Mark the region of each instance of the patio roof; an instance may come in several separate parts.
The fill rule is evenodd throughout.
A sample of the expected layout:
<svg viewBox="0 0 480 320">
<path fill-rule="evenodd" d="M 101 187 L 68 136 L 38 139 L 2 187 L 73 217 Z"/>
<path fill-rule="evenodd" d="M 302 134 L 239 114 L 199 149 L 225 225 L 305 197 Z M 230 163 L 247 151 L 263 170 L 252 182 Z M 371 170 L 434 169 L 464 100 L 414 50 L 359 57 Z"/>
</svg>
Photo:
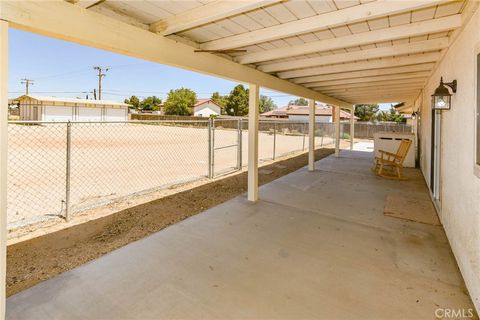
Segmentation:
<svg viewBox="0 0 480 320">
<path fill-rule="evenodd" d="M 315 175 L 314 147 L 315 143 L 315 102 L 319 101 L 340 108 L 354 109 L 354 103 L 404 102 L 405 109 L 411 107 L 449 48 L 480 3 L 476 1 L 450 1 L 430 0 L 408 1 L 370 1 L 366 0 L 290 1 L 272 0 L 252 1 L 196 0 L 186 1 L 57 0 L 53 1 L 0 1 L 0 104 L 8 104 L 8 29 L 16 28 L 146 60 L 249 84 L 248 157 L 248 185 L 247 200 L 258 203 L 260 207 L 250 206 L 253 214 L 262 210 L 258 195 L 258 144 L 260 87 L 306 98 L 309 104 L 309 144 L 308 169 Z M 6 242 L 7 136 L 7 108 L 0 108 L 0 123 L 0 232 L 0 277 L 5 278 Z M 389 298 L 382 306 L 410 296 L 410 289 L 394 291 L 410 279 L 411 273 L 425 270 L 405 267 L 407 272 L 394 285 L 374 287 L 372 291 L 380 299 Z M 449 263 L 446 279 L 438 284 L 450 284 L 440 292 L 461 289 L 455 272 Z M 352 287 L 352 280 L 339 286 L 334 282 L 326 288 L 327 293 L 337 290 L 338 299 L 344 298 Z M 371 201 L 375 193 L 362 181 L 354 191 L 361 193 L 360 202 L 364 199 Z M 340 154 L 340 112 L 335 112 L 335 156 Z M 290 211 L 298 199 L 286 196 L 280 200 L 278 213 Z M 337 180 L 333 179 L 324 182 L 333 193 L 348 188 L 348 184 L 332 186 Z M 5 281 L 0 281 L 0 317 L 4 314 Z M 345 265 L 349 272 L 339 275 L 341 279 L 356 275 L 351 268 L 358 260 L 353 259 Z M 375 265 L 364 262 L 372 281 L 379 276 Z M 398 267 L 398 261 L 384 261 L 395 254 L 379 257 L 379 262 Z M 364 226 L 372 221 L 356 221 L 341 227 L 357 229 L 359 223 Z M 420 290 L 437 278 L 433 277 L 417 283 Z M 420 259 L 439 248 L 435 245 L 430 251 L 420 250 Z M 387 281 L 399 270 L 387 268 Z M 390 230 L 379 236 L 381 245 L 389 245 L 384 241 Z M 303 201 L 304 206 L 316 201 L 321 197 L 313 197 Z M 426 297 L 437 296 L 438 292 L 420 291 Z M 364 239 L 360 236 L 351 242 L 360 246 Z M 354 137 L 354 123 L 352 117 L 349 136 Z M 44 292 L 39 292 L 39 300 L 46 301 Z M 434 268 L 444 268 L 444 258 Z M 56 281 L 62 290 L 62 282 L 68 275 Z M 345 263 L 340 254 L 334 262 Z M 448 249 L 448 241 L 442 240 L 440 244 Z M 115 263 L 114 274 L 122 270 Z M 406 311 L 399 307 L 397 314 L 403 315 Z M 376 300 L 376 311 L 383 312 Z M 301 285 L 310 283 L 310 276 Z M 237 282 L 239 291 L 244 282 Z M 340 207 L 348 202 L 334 203 Z M 362 218 L 363 211 L 354 218 Z M 411 249 L 403 247 L 403 254 Z M 271 267 L 266 274 L 274 274 Z M 392 300 L 391 290 L 397 295 Z M 350 139 L 351 149 L 355 139 Z M 396 231 L 401 234 L 403 227 Z"/>
<path fill-rule="evenodd" d="M 347 108 L 353 103 L 386 102 L 411 102 L 419 93 L 426 80 L 461 26 L 478 4 L 466 1 L 451 2 L 434 0 L 412 1 L 286 1 L 274 0 L 233 2 L 229 1 L 114 1 L 71 0 L 51 2 L 2 2 L 1 18 L 10 22 L 12 26 L 146 59 L 249 83 L 254 82 L 261 86 Z"/>
</svg>

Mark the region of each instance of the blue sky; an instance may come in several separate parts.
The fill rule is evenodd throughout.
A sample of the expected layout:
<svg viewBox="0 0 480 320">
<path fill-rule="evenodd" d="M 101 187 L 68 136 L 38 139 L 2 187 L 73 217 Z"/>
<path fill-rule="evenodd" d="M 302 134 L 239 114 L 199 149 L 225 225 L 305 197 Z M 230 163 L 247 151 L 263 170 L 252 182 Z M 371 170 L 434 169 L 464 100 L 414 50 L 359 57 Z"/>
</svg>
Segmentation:
<svg viewBox="0 0 480 320">
<path fill-rule="evenodd" d="M 200 99 L 210 97 L 213 92 L 217 91 L 223 94 L 228 94 L 237 83 L 222 79 L 146 61 L 72 43 L 17 30 L 10 28 L 9 67 L 9 94 L 11 98 L 24 94 L 25 87 L 21 82 L 22 78 L 34 79 L 34 83 L 30 88 L 30 93 L 39 95 L 63 97 L 79 97 L 83 98 L 97 87 L 97 76 L 93 66 L 109 67 L 107 74 L 103 79 L 103 99 L 121 101 L 131 95 L 136 95 L 141 98 L 152 95 L 158 96 L 164 99 L 169 90 L 184 87 L 193 89 Z M 279 107 L 284 105 L 297 97 L 286 94 L 263 89 L 260 93 L 271 97 Z M 382 109 L 389 108 L 390 104 L 381 106 Z"/>
</svg>

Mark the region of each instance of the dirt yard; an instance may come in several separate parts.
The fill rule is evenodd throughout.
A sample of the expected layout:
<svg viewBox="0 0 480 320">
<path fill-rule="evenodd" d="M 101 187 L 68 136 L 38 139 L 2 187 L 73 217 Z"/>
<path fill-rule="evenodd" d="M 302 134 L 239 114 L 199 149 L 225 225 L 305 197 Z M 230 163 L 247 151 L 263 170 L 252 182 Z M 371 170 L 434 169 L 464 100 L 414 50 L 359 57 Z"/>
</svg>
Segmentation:
<svg viewBox="0 0 480 320">
<path fill-rule="evenodd" d="M 244 171 L 177 193 L 106 216 L 25 241 L 7 246 L 7 295 L 9 296 L 66 271 L 85 263 L 131 242 L 135 241 L 175 223 L 228 200 L 245 192 L 247 184 L 247 172 Z M 265 184 L 300 168 L 307 164 L 307 153 L 303 154 L 263 166 L 259 172 L 259 184 Z M 317 161 L 333 153 L 333 149 L 318 149 L 315 154 Z"/>
<path fill-rule="evenodd" d="M 71 124 L 70 212 L 74 215 L 86 210 L 107 205 L 118 199 L 163 189 L 179 184 L 205 178 L 208 174 L 208 132 L 205 121 L 205 127 L 181 127 L 169 125 L 157 125 L 122 123 Z M 9 124 L 8 205 L 8 229 L 13 230 L 48 220 L 62 224 L 60 217 L 65 215 L 66 187 L 66 164 L 67 128 L 66 124 L 51 124 L 39 126 Z M 216 174 L 232 171 L 237 165 L 237 143 L 238 131 L 219 128 L 215 130 L 215 148 L 229 147 L 215 151 L 213 159 Z M 308 149 L 308 136 L 276 134 L 276 157 Z M 270 160 L 273 156 L 273 135 L 262 131 L 259 136 L 259 159 Z M 243 133 L 242 154 L 243 166 L 247 165 L 248 133 L 245 129 Z M 322 138 L 318 137 L 316 141 L 317 146 L 331 144 L 333 140 L 329 137 Z"/>
</svg>

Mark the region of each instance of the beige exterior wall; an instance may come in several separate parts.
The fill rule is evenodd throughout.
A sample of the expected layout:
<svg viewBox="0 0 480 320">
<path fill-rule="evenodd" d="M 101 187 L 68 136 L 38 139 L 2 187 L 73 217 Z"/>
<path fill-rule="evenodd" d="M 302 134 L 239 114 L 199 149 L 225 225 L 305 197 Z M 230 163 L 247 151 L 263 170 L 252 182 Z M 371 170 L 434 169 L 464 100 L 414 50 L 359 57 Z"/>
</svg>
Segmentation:
<svg viewBox="0 0 480 320">
<path fill-rule="evenodd" d="M 421 110 L 418 130 L 420 137 L 420 164 L 427 183 L 430 184 L 431 137 L 431 95 L 439 84 L 441 75 L 446 83 L 455 79 L 459 82 L 457 92 L 452 98 L 452 109 L 448 111 L 443 111 L 441 116 L 440 199 L 440 217 L 457 261 L 475 306 L 480 312 L 480 169 L 475 164 L 475 149 L 476 81 L 475 77 L 476 61 L 476 54 L 480 53 L 480 10 L 477 10 L 466 26 L 453 43 L 425 86 L 422 94 L 415 103 Z"/>
<path fill-rule="evenodd" d="M 220 115 L 221 111 L 220 107 L 212 103 L 205 103 L 193 108 L 194 109 L 194 116 L 206 117 L 210 117 L 212 115 Z"/>
<path fill-rule="evenodd" d="M 41 101 L 27 97 L 24 97 L 20 99 L 19 107 L 20 105 L 20 120 L 25 121 L 124 121 L 128 120 L 128 107 L 108 104 L 93 104 L 66 102 Z"/>
</svg>

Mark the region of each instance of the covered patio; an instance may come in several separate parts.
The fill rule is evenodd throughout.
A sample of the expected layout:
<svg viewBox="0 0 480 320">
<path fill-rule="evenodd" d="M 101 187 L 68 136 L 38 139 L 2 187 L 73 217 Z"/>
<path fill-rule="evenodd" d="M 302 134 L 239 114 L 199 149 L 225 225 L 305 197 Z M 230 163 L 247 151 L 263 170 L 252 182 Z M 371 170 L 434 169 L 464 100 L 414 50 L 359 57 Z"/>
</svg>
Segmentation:
<svg viewBox="0 0 480 320">
<path fill-rule="evenodd" d="M 480 99 L 475 114 L 475 85 L 480 79 L 474 71 L 477 57 L 480 66 L 480 17 L 478 1 L 371 1 L 367 0 L 289 1 L 211 1 L 207 0 L 175 1 L 52 0 L 48 1 L 0 1 L 0 104 L 8 106 L 8 29 L 15 28 L 176 67 L 249 84 L 248 165 L 248 193 L 242 196 L 11 297 L 5 312 L 7 145 L 7 107 L 1 108 L 0 119 L 0 313 L 16 319 L 155 318 L 395 318 L 432 319 L 437 309 L 473 310 L 472 299 L 478 311 L 480 303 L 479 199 L 480 183 Z M 371 173 L 372 153 L 340 150 L 340 108 L 354 113 L 356 103 L 404 102 L 402 111 L 417 115 L 414 145 L 421 170 L 407 169 L 408 182 L 382 180 Z M 258 136 L 260 87 L 305 98 L 309 101 L 309 161 L 307 167 L 258 189 Z M 383 216 L 386 195 L 403 195 L 412 199 L 434 200 L 444 228 Z M 314 159 L 316 100 L 335 107 L 335 155 L 316 163 Z M 438 85 L 441 76 L 448 82 L 458 79 L 459 89 L 452 98 L 452 111 L 430 111 L 430 96 Z M 351 116 L 350 135 L 353 150 L 354 122 Z"/>
<path fill-rule="evenodd" d="M 386 195 L 399 194 L 418 199 L 429 199 L 428 190 L 418 169 L 407 169 L 409 180 L 401 182 L 381 179 L 371 174 L 372 152 L 342 151 L 339 158 L 332 156 L 319 161 L 315 172 L 308 172 L 306 167 L 261 187 L 261 199 L 254 206 L 243 195 L 132 244 L 11 297 L 7 301 L 7 317 L 13 319 L 257 319 L 301 318 L 308 319 L 433 319 L 437 309 L 473 309 L 472 305 L 442 227 L 388 217 L 383 214 Z"/>
</svg>

